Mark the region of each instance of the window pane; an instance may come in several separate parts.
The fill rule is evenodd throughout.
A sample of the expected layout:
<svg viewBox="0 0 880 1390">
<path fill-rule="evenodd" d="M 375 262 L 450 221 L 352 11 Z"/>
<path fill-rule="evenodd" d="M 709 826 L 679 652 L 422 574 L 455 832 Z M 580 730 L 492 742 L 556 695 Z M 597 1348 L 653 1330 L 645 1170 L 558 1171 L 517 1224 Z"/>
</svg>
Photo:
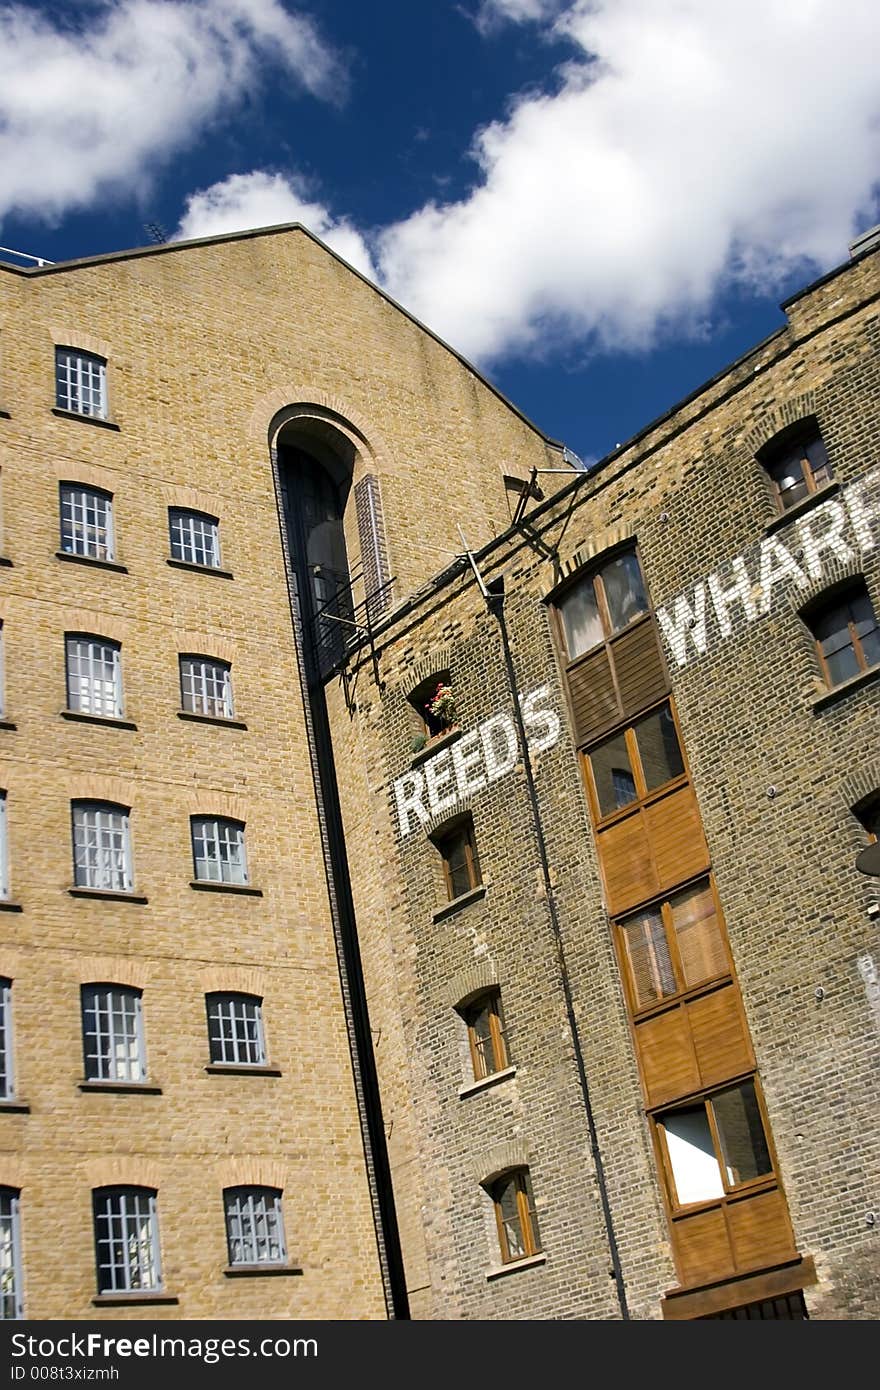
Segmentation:
<svg viewBox="0 0 880 1390">
<path fill-rule="evenodd" d="M 505 1067 L 507 1063 L 499 995 L 495 994 L 475 1003 L 463 1014 L 468 1027 L 474 1065 L 475 1079 L 480 1080 Z"/>
<path fill-rule="evenodd" d="M 99 1292 L 121 1292 L 158 1289 L 161 1283 L 160 1276 L 155 1194 L 140 1188 L 97 1189 L 93 1196 L 97 1275 Z"/>
<path fill-rule="evenodd" d="M 227 664 L 196 657 L 180 657 L 180 664 L 182 709 L 218 718 L 232 718 L 233 709 L 230 668 Z"/>
<path fill-rule="evenodd" d="M 258 998 L 241 995 L 212 995 L 207 997 L 210 1055 L 212 1061 L 236 1065 L 263 1065 L 266 1059 L 262 1025 L 261 1002 Z"/>
<path fill-rule="evenodd" d="M 856 594 L 850 603 L 852 619 L 862 646 L 866 667 L 880 661 L 880 630 L 868 594 Z"/>
<path fill-rule="evenodd" d="M 659 999 L 674 994 L 678 991 L 669 952 L 661 912 L 648 910 L 622 924 L 621 929 L 636 1008 L 641 1008 Z"/>
<path fill-rule="evenodd" d="M 663 1116 L 661 1122 L 665 1135 L 678 1203 L 682 1205 L 724 1196 L 724 1189 L 704 1105 L 673 1111 Z"/>
<path fill-rule="evenodd" d="M 806 441 L 803 446 L 804 453 L 816 488 L 831 480 L 833 475 L 824 444 L 821 438 L 817 436 Z"/>
<path fill-rule="evenodd" d="M 613 632 L 623 628 L 638 615 L 647 611 L 648 603 L 639 563 L 634 552 L 628 551 L 614 559 L 602 569 L 601 574 Z"/>
<path fill-rule="evenodd" d="M 221 882 L 242 885 L 248 883 L 244 839 L 244 826 L 234 821 L 192 818 L 192 833 L 195 877 L 197 881 Z"/>
<path fill-rule="evenodd" d="M 103 360 L 92 356 L 56 348 L 56 405 L 60 408 L 99 418 L 106 418 L 106 365 Z"/>
<path fill-rule="evenodd" d="M 636 737 L 647 791 L 651 791 L 682 774 L 684 768 L 674 723 L 669 706 L 663 706 L 660 710 L 650 715 L 635 726 Z"/>
<path fill-rule="evenodd" d="M 465 826 L 445 837 L 437 843 L 445 863 L 447 875 L 447 887 L 450 898 L 454 898 L 469 891 L 480 883 L 480 873 L 475 844 L 470 826 Z"/>
<path fill-rule="evenodd" d="M 725 951 L 722 930 L 717 916 L 713 893 L 708 883 L 703 883 L 673 897 L 670 902 L 675 933 L 683 970 L 685 987 L 689 987 L 728 972 L 730 968 Z"/>
<path fill-rule="evenodd" d="M 214 567 L 220 566 L 218 524 L 215 519 L 198 513 L 170 509 L 169 516 L 171 554 L 173 558 L 192 564 Z"/>
<path fill-rule="evenodd" d="M 104 560 L 113 560 L 112 503 L 109 496 L 92 490 L 62 484 L 60 492 L 61 514 L 61 548 L 63 552 Z"/>
<path fill-rule="evenodd" d="M 145 1077 L 141 1019 L 141 1000 L 136 990 L 103 986 L 84 986 L 82 993 L 85 1074 L 87 1079 L 126 1082 L 141 1082 Z"/>
<path fill-rule="evenodd" d="M 524 1257 L 527 1252 L 521 1224 L 519 1206 L 517 1198 L 518 1186 L 517 1175 L 513 1175 L 497 1185 L 495 1197 L 501 1227 L 506 1245 L 506 1253 L 502 1246 L 502 1256 L 506 1261 Z"/>
<path fill-rule="evenodd" d="M 768 472 L 778 486 L 781 505 L 785 509 L 795 504 L 808 494 L 809 489 L 804 477 L 804 465 L 801 447 L 799 445 L 786 451 L 783 456 L 769 466 Z"/>
<path fill-rule="evenodd" d="M 280 1190 L 256 1187 L 227 1189 L 224 1194 L 229 1256 L 230 1265 L 276 1264 L 285 1261 L 286 1255 L 282 1218 Z"/>
<path fill-rule="evenodd" d="M 636 788 L 624 734 L 620 733 L 608 740 L 590 752 L 589 756 L 599 804 L 600 816 L 606 816 L 636 800 Z"/>
<path fill-rule="evenodd" d="M 719 1135 L 728 1184 L 734 1186 L 772 1172 L 772 1168 L 753 1082 L 747 1082 L 714 1096 L 711 1102 Z"/>
<path fill-rule="evenodd" d="M 13 1320 L 23 1318 L 23 1309 L 21 1291 L 21 1282 L 19 1226 L 19 1196 L 16 1190 L 5 1188 L 0 1190 L 0 1320 Z"/>
<path fill-rule="evenodd" d="M 573 659 L 601 642 L 604 635 L 592 579 L 584 580 L 560 601 L 559 608 L 562 619 L 568 656 Z"/>
<path fill-rule="evenodd" d="M 128 817 L 124 812 L 110 806 L 94 805 L 75 805 L 73 809 L 74 869 L 76 886 L 111 891 L 127 892 L 132 889 L 128 835 Z"/>
<path fill-rule="evenodd" d="M 110 718 L 118 718 L 122 716 L 120 651 L 117 644 L 86 637 L 69 637 L 66 644 L 68 709 Z"/>
<path fill-rule="evenodd" d="M 9 1099 L 14 1095 L 12 1061 L 11 998 L 11 979 L 0 979 L 0 1099 Z"/>
</svg>

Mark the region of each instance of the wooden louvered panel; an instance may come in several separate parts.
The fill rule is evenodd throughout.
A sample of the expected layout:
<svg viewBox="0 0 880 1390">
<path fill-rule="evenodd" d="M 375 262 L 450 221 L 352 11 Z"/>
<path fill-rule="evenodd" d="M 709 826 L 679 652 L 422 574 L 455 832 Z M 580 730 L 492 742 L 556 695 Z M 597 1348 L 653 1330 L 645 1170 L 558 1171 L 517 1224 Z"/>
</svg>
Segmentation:
<svg viewBox="0 0 880 1390">
<path fill-rule="evenodd" d="M 708 852 L 702 830 L 701 818 L 693 791 L 690 786 L 685 786 L 647 807 L 644 813 L 660 889 L 672 886 L 708 867 Z"/>
<path fill-rule="evenodd" d="M 603 648 L 568 671 L 568 684 L 576 742 L 582 744 L 596 737 L 616 722 L 620 716 L 620 712 L 607 653 Z"/>
<path fill-rule="evenodd" d="M 645 819 L 639 811 L 597 833 L 596 842 L 605 885 L 609 914 L 616 916 L 656 893 L 658 887 L 645 828 Z"/>
<path fill-rule="evenodd" d="M 612 657 L 624 716 L 633 716 L 661 698 L 669 689 L 653 620 L 649 619 L 638 624 L 611 642 Z"/>
<path fill-rule="evenodd" d="M 686 1007 L 700 1074 L 700 1084 L 706 1088 L 749 1070 L 755 1065 L 743 1018 L 738 1005 L 736 988 L 728 984 L 692 1001 Z"/>
<path fill-rule="evenodd" d="M 676 1007 L 637 1024 L 635 1031 L 636 1041 L 645 1085 L 647 1106 L 651 1107 L 693 1092 L 700 1086 L 700 1080 L 684 1008 Z"/>
<path fill-rule="evenodd" d="M 737 1270 L 743 1270 L 770 1265 L 795 1257 L 796 1249 L 785 1200 L 781 1192 L 775 1189 L 743 1198 L 728 1205 L 728 1218 Z"/>
<path fill-rule="evenodd" d="M 734 1267 L 723 1209 L 718 1207 L 675 1219 L 672 1225 L 674 1253 L 682 1285 L 699 1284 L 734 1274 Z"/>
</svg>

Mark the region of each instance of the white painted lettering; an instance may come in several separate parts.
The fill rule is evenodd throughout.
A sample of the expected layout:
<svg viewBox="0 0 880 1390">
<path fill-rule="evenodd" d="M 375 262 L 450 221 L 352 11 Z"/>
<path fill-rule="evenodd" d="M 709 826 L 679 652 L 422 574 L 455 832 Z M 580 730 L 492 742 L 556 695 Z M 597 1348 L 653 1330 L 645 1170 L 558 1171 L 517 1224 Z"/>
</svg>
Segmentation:
<svg viewBox="0 0 880 1390">
<path fill-rule="evenodd" d="M 405 774 L 395 782 L 394 787 L 398 817 L 402 836 L 411 834 L 410 813 L 414 811 L 418 822 L 424 825 L 429 821 L 429 815 L 422 802 L 422 796 L 424 789 L 424 778 L 421 772 L 414 771 Z"/>
<path fill-rule="evenodd" d="M 736 579 L 731 586 L 724 588 L 718 575 L 714 573 L 707 578 L 720 632 L 723 637 L 729 637 L 733 631 L 729 610 L 732 604 L 741 602 L 747 621 L 752 622 L 758 614 L 752 591 L 752 584 L 743 559 L 737 556 L 730 564 Z"/>
<path fill-rule="evenodd" d="M 470 770 L 482 762 L 483 754 L 479 731 L 475 730 L 462 736 L 452 749 L 452 758 L 458 795 L 460 799 L 486 786 L 486 778 L 481 774 L 472 774 Z"/>
<path fill-rule="evenodd" d="M 846 492 L 845 501 L 859 546 L 863 552 L 870 552 L 877 542 L 872 526 L 880 528 L 880 469 L 876 469 L 864 478 L 850 485 Z"/>
<path fill-rule="evenodd" d="M 760 603 L 760 611 L 766 615 L 770 610 L 774 585 L 787 578 L 792 578 L 799 588 L 805 588 L 808 582 L 807 577 L 784 544 L 773 536 L 762 540 L 760 547 L 760 584 L 762 592 Z"/>
<path fill-rule="evenodd" d="M 561 722 L 553 708 L 535 708 L 550 698 L 549 686 L 544 685 L 521 699 L 521 705 L 524 724 L 528 730 L 543 731 L 530 734 L 528 741 L 530 752 L 542 752 L 555 744 L 561 732 Z"/>
<path fill-rule="evenodd" d="M 425 763 L 423 769 L 429 804 L 432 814 L 437 814 L 451 807 L 456 803 L 457 793 L 453 785 L 445 795 L 441 794 L 443 788 L 452 783 L 453 770 L 449 763 L 451 750 L 447 748 Z"/>
<path fill-rule="evenodd" d="M 845 563 L 853 559 L 853 551 L 842 535 L 846 522 L 846 512 L 839 501 L 827 501 L 813 515 L 802 519 L 797 524 L 797 532 L 804 551 L 804 563 L 812 579 L 821 579 L 823 569 L 820 557 L 824 551 L 828 551 Z M 814 527 L 828 522 L 823 534 L 815 536 Z"/>
<path fill-rule="evenodd" d="M 516 763 L 517 753 L 516 731 L 510 718 L 505 715 L 494 715 L 480 725 L 479 731 L 482 742 L 488 782 L 492 783 L 512 770 Z"/>
<path fill-rule="evenodd" d="M 683 667 L 688 660 L 687 640 L 690 636 L 697 654 L 704 654 L 707 647 L 706 618 L 706 599 L 705 586 L 701 581 L 693 589 L 693 607 L 685 594 L 676 598 L 672 618 L 663 607 L 658 609 L 656 616 L 678 665 Z"/>
</svg>

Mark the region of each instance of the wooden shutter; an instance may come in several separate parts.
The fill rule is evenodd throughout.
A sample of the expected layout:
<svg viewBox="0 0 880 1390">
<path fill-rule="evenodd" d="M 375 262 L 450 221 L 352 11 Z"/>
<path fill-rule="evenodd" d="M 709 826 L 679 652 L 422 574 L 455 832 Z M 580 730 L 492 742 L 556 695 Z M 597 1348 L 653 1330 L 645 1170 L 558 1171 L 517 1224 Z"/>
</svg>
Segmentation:
<svg viewBox="0 0 880 1390">
<path fill-rule="evenodd" d="M 368 615 L 372 618 L 378 617 L 389 607 L 391 599 L 390 588 L 384 587 L 390 578 L 386 546 L 379 481 L 375 475 L 367 474 L 354 486 L 354 494 L 365 595 L 368 607 Z"/>
<path fill-rule="evenodd" d="M 611 642 L 612 660 L 619 693 L 621 715 L 627 717 L 636 714 L 662 697 L 669 687 L 659 646 L 654 621 L 649 618 L 626 630 Z"/>
</svg>

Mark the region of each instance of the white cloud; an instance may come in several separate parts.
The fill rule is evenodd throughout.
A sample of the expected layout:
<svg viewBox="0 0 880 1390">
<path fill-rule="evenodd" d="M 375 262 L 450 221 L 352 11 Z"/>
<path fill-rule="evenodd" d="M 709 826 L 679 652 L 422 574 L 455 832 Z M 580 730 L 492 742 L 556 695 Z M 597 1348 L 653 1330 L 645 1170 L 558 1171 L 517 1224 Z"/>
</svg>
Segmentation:
<svg viewBox="0 0 880 1390">
<path fill-rule="evenodd" d="M 0 11 L 0 215 L 12 211 L 52 219 L 69 210 L 91 205 L 107 187 L 143 188 L 149 170 L 160 160 L 196 141 L 210 121 L 236 104 L 272 61 L 314 95 L 333 100 L 342 82 L 335 58 L 309 20 L 286 10 L 279 0 L 98 0 L 79 28 L 58 24 L 34 7 L 13 4 Z"/>
<path fill-rule="evenodd" d="M 565 0 L 481 0 L 475 16 L 476 25 L 483 33 L 490 32 L 504 22 L 522 23 L 543 21 L 552 18 L 563 8 Z"/>
<path fill-rule="evenodd" d="M 236 174 L 190 196 L 182 219 L 175 236 L 181 238 L 202 237 L 295 221 L 301 222 L 357 269 L 372 279 L 377 277 L 364 239 L 346 220 L 336 220 L 322 204 L 308 199 L 305 184 L 295 176 L 287 177 L 261 170 L 243 174 Z"/>
<path fill-rule="evenodd" d="M 880 163 L 880 94 L 876 61 L 880 24 L 875 0 L 575 0 L 554 22 L 579 53 L 558 75 L 553 95 L 528 95 L 475 138 L 480 183 L 459 203 L 429 204 L 382 233 L 377 248 L 383 282 L 393 295 L 459 349 L 482 360 L 580 343 L 633 347 L 647 345 L 666 326 L 686 327 L 705 314 L 718 290 L 734 280 L 767 288 L 792 269 L 824 268 L 842 260 L 856 221 L 873 216 Z M 491 0 L 509 18 L 527 19 L 542 0 Z"/>
</svg>

